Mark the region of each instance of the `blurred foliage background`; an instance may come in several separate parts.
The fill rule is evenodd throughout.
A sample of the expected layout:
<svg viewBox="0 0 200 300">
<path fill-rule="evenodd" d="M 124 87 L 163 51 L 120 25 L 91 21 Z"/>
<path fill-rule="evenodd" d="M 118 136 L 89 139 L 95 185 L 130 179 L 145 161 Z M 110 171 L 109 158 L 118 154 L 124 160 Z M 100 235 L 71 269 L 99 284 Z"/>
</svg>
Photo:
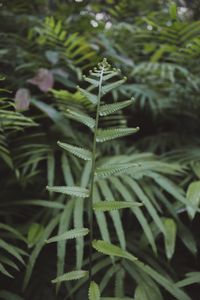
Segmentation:
<svg viewBox="0 0 200 300">
<path fill-rule="evenodd" d="M 0 3 L 0 71 L 1 75 L 0 106 L 0 182 L 1 189 L 0 204 L 0 267 L 1 277 L 0 298 L 9 300 L 72 299 L 87 299 L 87 287 L 84 281 L 55 287 L 51 282 L 54 277 L 72 269 L 87 265 L 87 241 L 80 238 L 73 242 L 61 242 L 46 246 L 45 241 L 51 235 L 88 223 L 87 205 L 46 191 L 45 185 L 71 185 L 85 179 L 88 167 L 58 148 L 57 141 L 71 141 L 78 145 L 89 145 L 91 136 L 85 128 L 70 118 L 67 109 L 76 108 L 84 112 L 91 111 L 86 99 L 77 89 L 77 85 L 84 87 L 83 76 L 105 57 L 129 79 L 107 97 L 126 99 L 135 98 L 134 104 L 123 112 L 105 120 L 102 126 L 140 126 L 140 132 L 131 137 L 99 147 L 99 157 L 105 161 L 110 161 L 114 155 L 116 162 L 140 162 L 144 165 L 141 171 L 133 175 L 132 183 L 121 176 L 117 176 L 111 183 L 105 180 L 100 181 L 98 189 L 107 196 L 111 193 L 123 200 L 136 199 L 145 205 L 137 211 L 124 211 L 119 214 L 108 216 L 102 213 L 101 218 L 96 217 L 95 232 L 121 244 L 151 268 L 149 272 L 120 260 L 115 266 L 110 259 L 95 258 L 95 274 L 103 295 L 123 299 L 148 300 L 199 299 L 200 284 L 199 255 L 200 238 L 199 232 L 200 172 L 199 130 L 200 126 L 200 2 L 196 0 L 185 1 L 127 0 L 118 1 L 50 0 L 5 0 Z"/>
</svg>

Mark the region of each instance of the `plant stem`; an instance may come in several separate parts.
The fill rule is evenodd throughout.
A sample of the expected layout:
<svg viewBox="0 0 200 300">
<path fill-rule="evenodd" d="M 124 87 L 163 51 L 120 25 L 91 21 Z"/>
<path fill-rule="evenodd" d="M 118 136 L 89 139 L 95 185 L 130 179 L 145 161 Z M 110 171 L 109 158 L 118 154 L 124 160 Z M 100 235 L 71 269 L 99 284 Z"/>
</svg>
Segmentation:
<svg viewBox="0 0 200 300">
<path fill-rule="evenodd" d="M 96 158 L 96 143 L 97 133 L 99 121 L 99 113 L 101 97 L 102 82 L 103 78 L 104 68 L 102 65 L 102 71 L 101 69 L 99 84 L 98 95 L 98 99 L 96 113 L 96 119 L 94 133 L 93 143 L 92 158 L 91 177 L 90 193 L 89 198 L 89 227 L 90 231 L 89 236 L 89 284 L 91 283 L 92 279 L 92 266 L 93 268 L 92 261 L 93 251 L 92 247 L 93 235 L 93 200 L 94 180 L 95 176 Z"/>
</svg>

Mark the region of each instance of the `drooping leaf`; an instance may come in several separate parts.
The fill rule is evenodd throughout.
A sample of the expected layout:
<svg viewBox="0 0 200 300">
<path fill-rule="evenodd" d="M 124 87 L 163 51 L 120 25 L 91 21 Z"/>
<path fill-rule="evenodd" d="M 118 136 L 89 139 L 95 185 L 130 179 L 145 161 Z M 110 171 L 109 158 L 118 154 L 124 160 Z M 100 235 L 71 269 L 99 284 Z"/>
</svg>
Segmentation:
<svg viewBox="0 0 200 300">
<path fill-rule="evenodd" d="M 65 150 L 66 150 L 76 156 L 84 160 L 91 160 L 92 158 L 92 154 L 89 150 L 75 146 L 65 143 L 58 142 L 58 145 Z"/>
<path fill-rule="evenodd" d="M 56 283 L 66 281 L 71 281 L 80 279 L 88 275 L 88 271 L 80 270 L 76 271 L 73 271 L 66 273 L 61 276 L 58 277 L 51 281 L 52 283 Z"/>
<path fill-rule="evenodd" d="M 74 186 L 75 187 L 71 187 L 67 186 L 68 187 L 63 186 L 59 186 L 49 187 L 47 185 L 47 190 L 54 192 L 60 193 L 72 196 L 80 197 L 81 198 L 85 198 L 89 196 L 89 192 L 88 189 L 80 187 Z"/>
</svg>

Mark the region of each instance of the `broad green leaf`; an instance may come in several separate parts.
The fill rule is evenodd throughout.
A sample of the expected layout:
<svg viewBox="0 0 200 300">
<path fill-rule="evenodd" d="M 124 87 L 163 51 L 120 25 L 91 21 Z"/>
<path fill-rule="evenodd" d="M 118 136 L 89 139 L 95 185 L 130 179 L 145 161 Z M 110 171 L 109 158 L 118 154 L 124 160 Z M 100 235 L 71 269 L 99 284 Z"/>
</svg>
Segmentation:
<svg viewBox="0 0 200 300">
<path fill-rule="evenodd" d="M 31 200 L 24 200 L 14 201 L 13 200 L 12 205 L 29 206 L 40 206 L 49 208 L 62 209 L 64 208 L 64 205 L 61 203 L 51 201 L 43 200 L 35 200 L 35 199 L 33 200 L 29 199 Z"/>
<path fill-rule="evenodd" d="M 121 248 L 124 249 L 126 248 L 125 233 L 123 227 L 122 221 L 120 217 L 119 211 L 115 210 L 117 211 L 110 211 L 109 213 L 112 219 L 117 236 L 120 243 Z M 109 201 L 115 201 L 113 193 L 107 181 L 103 180 L 102 180 L 98 182 L 98 184 L 99 186 L 102 194 L 105 199 Z"/>
<path fill-rule="evenodd" d="M 90 285 L 88 294 L 89 298 L 89 300 L 100 300 L 100 291 L 98 286 L 93 280 Z"/>
<path fill-rule="evenodd" d="M 120 209 L 133 207 L 135 206 L 139 206 L 143 205 L 139 203 L 120 201 L 100 201 L 93 204 L 93 209 L 96 211 L 106 212 L 107 211 L 116 210 Z"/>
<path fill-rule="evenodd" d="M 14 278 L 6 269 L 2 263 L 0 263 L 0 272 L 4 275 L 11 278 Z"/>
<path fill-rule="evenodd" d="M 86 276 L 88 276 L 88 271 L 80 270 L 76 271 L 73 271 L 66 273 L 61 276 L 58 277 L 51 281 L 52 283 L 56 283 L 66 281 L 71 281 L 80 279 Z"/>
<path fill-rule="evenodd" d="M 99 252 L 107 255 L 121 257 L 121 258 L 125 258 L 133 262 L 137 260 L 137 258 L 131 254 L 124 250 L 119 247 L 112 244 L 104 241 L 102 240 L 94 240 L 92 243 L 93 248 Z"/>
<path fill-rule="evenodd" d="M 45 240 L 46 240 L 57 225 L 59 221 L 60 217 L 60 215 L 58 215 L 54 218 L 53 218 L 45 228 L 45 229 L 39 240 L 33 250 L 30 256 L 26 267 L 26 271 L 23 284 L 23 290 L 26 288 L 29 282 L 36 260 L 42 249 L 45 244 Z"/>
<path fill-rule="evenodd" d="M 70 224 L 73 213 L 74 203 L 74 199 L 68 200 L 63 211 L 60 218 L 58 228 L 58 235 L 65 233 L 65 231 L 69 229 Z M 57 241 L 57 277 L 61 276 L 64 272 L 64 269 L 66 261 L 66 248 L 68 240 Z M 58 292 L 60 285 L 60 283 L 57 283 L 56 287 L 56 291 Z"/>
<path fill-rule="evenodd" d="M 67 108 L 66 115 L 79 122 L 87 126 L 92 129 L 95 127 L 95 120 L 91 117 L 86 114 L 68 109 Z"/>
<path fill-rule="evenodd" d="M 1 248 L 6 251 L 11 255 L 15 257 L 17 259 L 22 263 L 24 263 L 24 261 L 22 257 L 19 253 L 20 252 L 16 251 L 16 247 L 15 247 L 1 239 L 0 240 L 0 248 Z"/>
<path fill-rule="evenodd" d="M 153 235 L 153 234 L 145 216 L 144 215 L 142 211 L 139 207 L 132 207 L 130 208 L 140 224 L 154 252 L 157 253 L 157 250 Z M 135 202 L 133 196 L 126 187 L 120 179 L 116 177 L 113 178 L 109 179 L 121 196 L 125 201 L 130 202 Z"/>
<path fill-rule="evenodd" d="M 97 134 L 96 142 L 104 142 L 118 138 L 133 134 L 139 131 L 139 127 L 135 127 L 137 128 L 118 128 L 102 129 L 98 129 Z"/>
<path fill-rule="evenodd" d="M 91 160 L 92 158 L 92 154 L 89 150 L 75 146 L 70 145 L 70 144 L 58 142 L 58 145 L 65 150 L 80 158 L 84 160 Z"/>
<path fill-rule="evenodd" d="M 176 236 L 177 229 L 176 224 L 173 219 L 169 218 L 165 218 L 164 221 L 165 233 L 164 237 L 165 245 L 165 251 L 168 259 L 171 259 L 173 255 L 175 250 Z"/>
<path fill-rule="evenodd" d="M 49 187 L 47 185 L 47 190 L 64 194 L 72 196 L 74 196 L 82 198 L 87 198 L 89 195 L 89 190 L 85 188 L 75 186 L 73 187 L 66 186 L 68 187 L 63 186 L 59 186 Z"/>
<path fill-rule="evenodd" d="M 31 247 L 37 243 L 37 242 L 40 238 L 44 231 L 44 227 L 41 225 L 37 223 L 32 223 L 29 229 L 27 238 L 28 246 L 29 247 Z"/>
<path fill-rule="evenodd" d="M 0 229 L 6 230 L 7 231 L 11 233 L 18 238 L 23 241 L 26 242 L 26 238 L 16 229 L 6 224 L 0 223 Z"/>
<path fill-rule="evenodd" d="M 193 284 L 200 284 L 200 272 L 191 272 L 186 274 L 186 278 L 182 280 L 177 282 L 175 285 L 180 288 L 187 286 L 189 286 Z"/>
<path fill-rule="evenodd" d="M 69 239 L 75 239 L 79 237 L 82 237 L 88 234 L 89 230 L 86 228 L 79 228 L 81 229 L 75 228 L 77 229 L 73 229 L 66 232 L 60 235 L 55 236 L 47 240 L 46 243 L 49 243 L 61 241 Z"/>
<path fill-rule="evenodd" d="M 190 184 L 187 191 L 187 199 L 189 203 L 191 205 L 187 207 L 188 214 L 191 219 L 193 219 L 194 218 L 199 206 L 200 202 L 200 181 L 195 181 Z M 191 206 L 192 204 L 192 208 Z"/>
<path fill-rule="evenodd" d="M 106 116 L 111 114 L 128 106 L 132 104 L 133 103 L 133 99 L 129 100 L 120 102 L 118 102 L 111 104 L 106 104 L 101 106 L 100 109 L 100 116 Z"/>
</svg>

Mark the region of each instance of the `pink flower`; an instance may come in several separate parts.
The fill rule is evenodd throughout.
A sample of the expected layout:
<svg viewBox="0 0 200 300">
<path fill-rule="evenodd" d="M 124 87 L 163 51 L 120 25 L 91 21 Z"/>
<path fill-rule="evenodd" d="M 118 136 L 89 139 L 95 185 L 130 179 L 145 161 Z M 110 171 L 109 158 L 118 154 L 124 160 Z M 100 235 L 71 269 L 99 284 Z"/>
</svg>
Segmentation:
<svg viewBox="0 0 200 300">
<path fill-rule="evenodd" d="M 29 90 L 25 88 L 22 88 L 18 89 L 15 95 L 14 102 L 15 100 L 15 107 L 17 111 L 24 111 L 29 109 L 30 102 L 30 98 L 31 98 Z"/>
<path fill-rule="evenodd" d="M 32 78 L 26 81 L 33 84 L 37 86 L 41 91 L 46 92 L 53 87 L 54 83 L 54 80 L 52 72 L 47 69 L 43 68 L 39 68 L 35 76 Z"/>
</svg>

